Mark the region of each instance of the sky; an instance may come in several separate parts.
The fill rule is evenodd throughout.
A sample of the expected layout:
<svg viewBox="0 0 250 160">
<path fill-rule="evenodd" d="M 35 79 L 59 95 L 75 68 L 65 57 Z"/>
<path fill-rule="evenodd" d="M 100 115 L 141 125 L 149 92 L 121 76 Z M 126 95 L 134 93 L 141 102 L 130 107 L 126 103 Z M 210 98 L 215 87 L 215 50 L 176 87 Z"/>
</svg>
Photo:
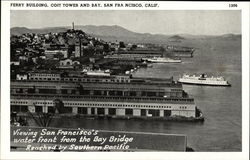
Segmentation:
<svg viewBox="0 0 250 160">
<path fill-rule="evenodd" d="M 140 33 L 163 34 L 182 34 L 205 35 L 219 35 L 232 33 L 235 34 L 241 34 L 241 11 L 234 10 L 198 10 L 194 11 L 190 10 L 142 10 L 133 11 L 117 10 L 86 10 L 74 11 L 66 10 L 62 11 L 56 10 L 31 10 L 27 11 L 17 10 L 11 10 L 11 27 L 18 27 L 37 28 L 52 27 L 71 26 L 73 21 L 76 25 L 118 25 L 132 31 Z"/>
</svg>

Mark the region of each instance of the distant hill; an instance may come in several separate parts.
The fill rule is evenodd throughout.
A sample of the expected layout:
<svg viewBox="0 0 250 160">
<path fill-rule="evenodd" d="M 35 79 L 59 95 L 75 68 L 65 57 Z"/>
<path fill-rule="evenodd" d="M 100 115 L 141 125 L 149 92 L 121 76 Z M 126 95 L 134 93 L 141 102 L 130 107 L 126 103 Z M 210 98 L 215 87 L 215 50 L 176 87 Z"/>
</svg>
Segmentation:
<svg viewBox="0 0 250 160">
<path fill-rule="evenodd" d="M 100 26 L 88 25 L 82 26 L 84 25 L 78 25 L 80 26 L 75 26 L 76 29 L 79 29 L 91 35 L 102 39 L 106 41 L 117 41 L 132 42 L 136 42 L 149 43 L 147 42 L 156 43 L 162 42 L 166 43 L 168 40 L 169 36 L 165 35 L 158 34 L 142 33 L 138 33 L 130 31 L 122 27 L 116 25 L 110 26 Z M 31 29 L 23 27 L 13 27 L 15 28 L 11 28 L 11 35 L 20 35 L 26 33 L 40 33 L 59 32 L 63 32 L 72 27 L 53 27 L 37 29 Z"/>
<path fill-rule="evenodd" d="M 93 34 L 101 36 L 108 36 L 125 37 L 134 37 L 140 35 L 139 33 L 133 32 L 126 29 L 122 27 L 116 25 L 110 26 L 104 26 L 106 25 L 98 26 L 91 25 L 88 25 L 84 26 L 77 26 L 74 28 L 82 30 L 87 33 L 89 34 Z"/>
<path fill-rule="evenodd" d="M 186 39 L 178 35 L 174 35 L 174 36 L 169 37 L 169 39 L 174 40 L 182 40 Z"/>
<path fill-rule="evenodd" d="M 221 36 L 222 38 L 231 39 L 236 39 L 241 38 L 241 35 L 239 34 L 225 34 Z"/>
<path fill-rule="evenodd" d="M 51 27 L 39 29 L 31 29 L 24 27 L 14 27 L 13 29 L 12 27 L 10 31 L 11 35 L 21 35 L 27 33 L 44 33 L 55 32 L 53 33 L 59 32 L 63 32 L 67 30 L 67 28 L 65 27 Z"/>
<path fill-rule="evenodd" d="M 115 25 L 109 26 L 101 25 L 103 26 L 87 25 L 78 25 L 74 28 L 82 30 L 88 34 L 102 39 L 106 41 L 111 41 L 113 42 L 117 40 L 118 41 L 130 42 L 153 43 L 167 43 L 170 41 L 181 41 L 189 39 L 212 38 L 222 38 L 233 39 L 241 37 L 241 35 L 229 34 L 221 35 L 217 36 L 201 35 L 181 34 L 175 35 L 153 34 L 149 33 L 137 33 L 126 29 L 120 26 Z M 31 29 L 23 27 L 17 27 L 11 28 L 11 34 L 14 35 L 20 35 L 26 33 L 40 33 L 59 32 L 63 32 L 72 27 L 66 26 L 63 27 L 52 27 L 37 29 Z"/>
<path fill-rule="evenodd" d="M 13 29 L 12 27 L 10 31 L 11 35 L 21 35 L 25 33 L 29 33 L 33 31 L 25 27 L 14 27 Z"/>
<path fill-rule="evenodd" d="M 174 35 L 168 38 L 170 40 L 168 41 L 175 42 L 181 42 L 181 41 L 186 39 L 178 35 Z"/>
<path fill-rule="evenodd" d="M 106 25 L 101 26 L 87 25 L 85 26 L 76 26 L 76 29 L 80 29 L 89 34 L 93 36 L 98 37 L 106 41 L 116 41 L 135 42 L 143 42 L 145 43 L 150 42 L 154 43 L 155 42 L 159 43 L 160 42 L 167 42 L 168 35 L 155 34 L 145 33 L 137 33 L 126 29 L 120 26 L 115 25 L 111 26 L 104 26 Z"/>
</svg>

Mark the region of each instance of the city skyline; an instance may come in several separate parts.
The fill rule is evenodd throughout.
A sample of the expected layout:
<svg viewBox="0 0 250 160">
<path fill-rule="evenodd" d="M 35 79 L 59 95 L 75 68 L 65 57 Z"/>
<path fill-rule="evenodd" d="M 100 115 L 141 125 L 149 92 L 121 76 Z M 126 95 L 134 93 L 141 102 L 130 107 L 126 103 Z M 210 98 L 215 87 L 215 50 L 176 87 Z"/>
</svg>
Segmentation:
<svg viewBox="0 0 250 160">
<path fill-rule="evenodd" d="M 26 27 L 31 29 L 53 27 L 64 27 L 71 26 L 73 21 L 76 25 L 91 25 L 100 26 L 104 25 L 108 26 L 117 25 L 133 32 L 141 33 L 162 34 L 168 35 L 171 34 L 181 34 L 204 35 L 211 35 L 236 34 L 241 34 L 241 11 L 228 11 L 224 10 L 214 11 L 176 11 L 177 10 L 169 11 L 128 11 L 104 11 L 100 10 L 94 11 L 87 10 L 83 11 L 71 11 L 67 10 L 63 11 L 47 11 L 43 10 L 41 11 L 29 10 L 31 11 L 11 10 L 11 22 L 10 27 Z M 49 19 L 48 17 L 54 17 Z"/>
</svg>

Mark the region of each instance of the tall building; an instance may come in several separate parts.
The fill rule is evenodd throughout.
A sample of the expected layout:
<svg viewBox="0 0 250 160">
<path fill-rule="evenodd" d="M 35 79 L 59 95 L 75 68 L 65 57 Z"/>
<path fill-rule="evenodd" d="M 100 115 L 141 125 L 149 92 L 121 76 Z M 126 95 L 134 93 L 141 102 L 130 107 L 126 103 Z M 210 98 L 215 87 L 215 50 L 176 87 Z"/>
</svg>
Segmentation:
<svg viewBox="0 0 250 160">
<path fill-rule="evenodd" d="M 81 43 L 77 42 L 76 41 L 75 48 L 75 57 L 80 57 L 81 55 Z"/>
</svg>

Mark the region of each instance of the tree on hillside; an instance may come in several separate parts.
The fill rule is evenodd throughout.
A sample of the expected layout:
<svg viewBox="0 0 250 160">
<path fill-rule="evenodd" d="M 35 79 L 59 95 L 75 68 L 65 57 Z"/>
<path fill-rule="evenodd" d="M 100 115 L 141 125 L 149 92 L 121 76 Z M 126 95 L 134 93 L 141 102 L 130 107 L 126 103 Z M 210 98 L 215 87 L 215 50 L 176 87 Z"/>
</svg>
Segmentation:
<svg viewBox="0 0 250 160">
<path fill-rule="evenodd" d="M 125 43 L 121 41 L 120 43 L 119 41 L 119 48 L 126 48 L 125 44 L 123 44 Z"/>
</svg>

